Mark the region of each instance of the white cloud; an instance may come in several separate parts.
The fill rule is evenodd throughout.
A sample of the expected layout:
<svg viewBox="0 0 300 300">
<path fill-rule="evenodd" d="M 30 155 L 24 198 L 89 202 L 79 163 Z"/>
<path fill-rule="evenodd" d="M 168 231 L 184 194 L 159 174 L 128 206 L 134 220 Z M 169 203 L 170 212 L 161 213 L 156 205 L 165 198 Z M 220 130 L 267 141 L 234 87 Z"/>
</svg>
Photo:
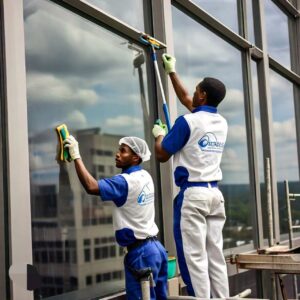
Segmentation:
<svg viewBox="0 0 300 300">
<path fill-rule="evenodd" d="M 87 126 L 87 119 L 85 115 L 81 112 L 77 110 L 74 110 L 67 115 L 66 120 L 67 124 L 72 128 L 74 129 L 81 128 L 86 128 Z"/>
<path fill-rule="evenodd" d="M 31 103 L 36 102 L 46 102 L 54 104 L 58 104 L 69 105 L 69 104 L 76 105 L 80 104 L 83 105 L 92 105 L 100 101 L 99 96 L 96 92 L 90 89 L 74 86 L 73 86 L 67 81 L 63 81 L 50 74 L 30 73 L 27 77 L 27 91 L 29 99 Z"/>
<path fill-rule="evenodd" d="M 114 118 L 110 118 L 106 119 L 105 124 L 105 126 L 114 128 L 117 127 L 121 128 L 128 127 L 141 127 L 143 124 L 141 119 L 136 118 L 126 115 L 120 115 Z"/>
<path fill-rule="evenodd" d="M 284 144 L 282 143 L 291 142 L 295 143 L 296 139 L 296 132 L 295 125 L 295 121 L 294 119 L 290 119 L 282 122 L 273 122 L 273 127 L 275 139 L 275 143 L 279 146 L 280 144 L 282 145 Z"/>
<path fill-rule="evenodd" d="M 226 144 L 231 146 L 234 145 L 245 145 L 246 141 L 246 129 L 244 126 L 240 125 L 232 125 L 229 127 L 228 134 Z"/>
</svg>

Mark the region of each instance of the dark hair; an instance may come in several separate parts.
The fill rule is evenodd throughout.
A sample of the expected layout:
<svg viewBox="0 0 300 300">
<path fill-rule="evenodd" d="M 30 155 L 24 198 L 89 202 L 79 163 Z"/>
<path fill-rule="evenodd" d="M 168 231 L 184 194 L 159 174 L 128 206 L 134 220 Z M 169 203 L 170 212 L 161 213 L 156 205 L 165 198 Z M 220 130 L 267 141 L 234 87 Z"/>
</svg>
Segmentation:
<svg viewBox="0 0 300 300">
<path fill-rule="evenodd" d="M 206 77 L 200 82 L 198 86 L 202 89 L 201 90 L 206 92 L 207 96 L 207 104 L 212 106 L 217 107 L 219 103 L 223 100 L 226 94 L 226 88 L 224 84 L 219 80 L 214 78 Z"/>
</svg>

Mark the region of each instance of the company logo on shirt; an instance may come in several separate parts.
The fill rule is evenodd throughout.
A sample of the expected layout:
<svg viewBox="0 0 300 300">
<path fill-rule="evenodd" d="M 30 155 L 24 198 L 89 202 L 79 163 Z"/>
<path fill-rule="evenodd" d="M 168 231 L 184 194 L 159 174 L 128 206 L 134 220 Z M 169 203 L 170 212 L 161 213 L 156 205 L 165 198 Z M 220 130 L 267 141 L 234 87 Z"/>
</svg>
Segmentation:
<svg viewBox="0 0 300 300">
<path fill-rule="evenodd" d="M 143 188 L 137 199 L 138 204 L 141 205 L 146 205 L 154 201 L 154 195 L 153 191 L 151 191 L 148 185 L 151 183 L 147 183 Z"/>
<path fill-rule="evenodd" d="M 216 152 L 221 153 L 223 150 L 225 142 L 219 142 L 214 134 L 210 132 L 208 132 L 198 141 L 198 145 L 199 145 L 201 150 L 203 151 L 212 152 Z"/>
</svg>

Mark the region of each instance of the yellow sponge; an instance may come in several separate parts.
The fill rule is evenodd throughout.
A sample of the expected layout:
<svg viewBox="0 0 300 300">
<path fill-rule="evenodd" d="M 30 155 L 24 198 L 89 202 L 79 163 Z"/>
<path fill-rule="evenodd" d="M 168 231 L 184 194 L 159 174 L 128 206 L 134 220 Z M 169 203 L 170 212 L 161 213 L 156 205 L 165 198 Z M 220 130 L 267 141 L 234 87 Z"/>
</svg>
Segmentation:
<svg viewBox="0 0 300 300">
<path fill-rule="evenodd" d="M 68 161 L 70 162 L 72 160 L 68 150 L 63 147 L 63 142 L 69 135 L 69 133 L 66 125 L 64 124 L 62 124 L 58 126 L 57 125 L 56 130 L 58 138 L 59 147 L 58 148 L 58 159 L 62 161 Z"/>
</svg>

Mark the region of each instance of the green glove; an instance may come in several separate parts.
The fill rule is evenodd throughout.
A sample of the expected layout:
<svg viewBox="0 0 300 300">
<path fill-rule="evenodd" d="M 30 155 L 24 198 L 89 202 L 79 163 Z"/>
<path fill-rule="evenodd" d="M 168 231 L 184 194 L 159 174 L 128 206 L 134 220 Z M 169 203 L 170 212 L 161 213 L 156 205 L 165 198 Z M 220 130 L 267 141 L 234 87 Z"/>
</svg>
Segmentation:
<svg viewBox="0 0 300 300">
<path fill-rule="evenodd" d="M 152 131 L 153 136 L 156 138 L 161 135 L 164 136 L 166 135 L 168 131 L 167 126 L 166 124 L 162 123 L 160 119 L 157 119 L 155 123 L 153 128 Z"/>
<path fill-rule="evenodd" d="M 168 54 L 163 54 L 162 57 L 163 61 L 163 65 L 166 72 L 168 74 L 176 72 L 175 68 L 176 58 Z"/>
</svg>

